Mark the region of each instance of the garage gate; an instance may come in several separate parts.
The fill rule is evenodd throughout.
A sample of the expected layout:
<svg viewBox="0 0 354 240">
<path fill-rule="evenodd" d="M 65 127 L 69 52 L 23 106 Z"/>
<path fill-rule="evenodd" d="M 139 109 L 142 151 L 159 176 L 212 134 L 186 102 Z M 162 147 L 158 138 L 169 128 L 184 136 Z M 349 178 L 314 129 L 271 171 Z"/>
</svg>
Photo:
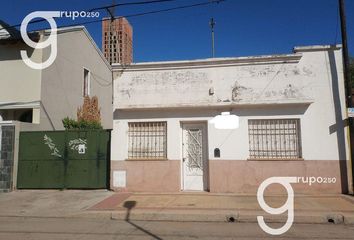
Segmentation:
<svg viewBox="0 0 354 240">
<path fill-rule="evenodd" d="M 109 188 L 109 164 L 110 132 L 102 130 L 78 131 L 51 131 L 29 132 L 21 132 L 19 142 L 19 154 L 18 171 L 17 188 L 22 189 L 90 189 Z"/>
</svg>

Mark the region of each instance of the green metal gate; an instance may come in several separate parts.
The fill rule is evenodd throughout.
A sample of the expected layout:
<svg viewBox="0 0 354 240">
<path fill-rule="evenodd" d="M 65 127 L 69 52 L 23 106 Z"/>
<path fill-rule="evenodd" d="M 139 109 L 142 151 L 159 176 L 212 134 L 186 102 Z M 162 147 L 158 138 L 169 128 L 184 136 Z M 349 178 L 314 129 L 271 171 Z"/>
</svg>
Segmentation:
<svg viewBox="0 0 354 240">
<path fill-rule="evenodd" d="M 19 154 L 18 171 L 17 188 L 25 188 L 29 189 L 42 188 L 55 188 L 59 189 L 66 188 L 95 189 L 108 187 L 109 166 L 110 132 L 102 130 L 71 130 L 69 131 L 51 131 L 29 132 L 21 132 L 19 142 Z"/>
</svg>

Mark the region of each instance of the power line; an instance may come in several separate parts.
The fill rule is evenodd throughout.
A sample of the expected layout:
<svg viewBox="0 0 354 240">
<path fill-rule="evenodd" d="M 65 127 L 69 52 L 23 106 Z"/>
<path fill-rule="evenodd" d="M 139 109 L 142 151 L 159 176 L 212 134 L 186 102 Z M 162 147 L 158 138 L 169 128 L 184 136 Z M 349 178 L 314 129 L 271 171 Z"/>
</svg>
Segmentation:
<svg viewBox="0 0 354 240">
<path fill-rule="evenodd" d="M 165 2 L 170 2 L 177 1 L 179 0 L 149 0 L 151 1 L 146 1 L 132 2 L 115 4 L 102 7 L 99 7 L 88 10 L 83 10 L 86 12 L 90 12 L 98 10 L 107 9 L 118 6 L 139 5 L 148 4 L 149 4 Z M 30 22 L 27 24 L 31 24 L 46 21 L 45 19 L 38 19 Z M 17 24 L 10 26 L 9 27 L 9 28 L 22 26 L 21 25 L 22 23 L 18 24 Z M 5 27 L 1 27 L 0 30 L 5 29 Z"/>
<path fill-rule="evenodd" d="M 226 1 L 227 0 L 209 0 L 211 1 L 196 3 L 197 4 L 184 5 L 176 7 L 163 9 L 159 10 L 145 12 L 134 14 L 126 15 L 112 18 L 114 19 L 127 18 L 136 17 L 148 15 L 158 13 L 172 11 L 182 9 L 190 8 L 207 5 L 211 4 L 218 3 Z M 66 27 L 70 27 L 77 26 L 106 21 L 110 21 L 113 19 L 109 18 L 105 18 L 107 19 L 104 19 L 89 21 L 73 24 L 70 24 L 58 26 L 58 28 Z M 46 28 L 41 28 L 43 29 L 38 29 L 32 31 L 39 31 L 48 29 Z"/>
<path fill-rule="evenodd" d="M 89 11 L 89 12 L 99 10 L 111 8 L 119 6 L 136 5 L 148 4 L 155 3 L 165 2 L 169 2 L 178 1 L 176 0 L 152 0 L 154 1 L 150 1 L 134 2 L 126 3 L 114 4 L 106 6 L 95 8 L 94 8 L 90 10 Z"/>
</svg>

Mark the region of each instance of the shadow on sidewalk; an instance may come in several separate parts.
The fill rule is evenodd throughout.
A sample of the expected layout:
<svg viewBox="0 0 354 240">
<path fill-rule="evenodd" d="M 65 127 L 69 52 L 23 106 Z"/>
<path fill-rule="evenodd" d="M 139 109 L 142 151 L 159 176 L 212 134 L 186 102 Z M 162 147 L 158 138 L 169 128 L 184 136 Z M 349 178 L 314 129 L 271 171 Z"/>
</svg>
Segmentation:
<svg viewBox="0 0 354 240">
<path fill-rule="evenodd" d="M 139 230 L 154 238 L 155 239 L 159 240 L 163 240 L 163 239 L 152 233 L 145 229 L 130 221 L 130 213 L 132 209 L 136 206 L 136 201 L 125 201 L 123 206 L 127 209 L 126 218 L 125 216 L 125 221 Z"/>
</svg>

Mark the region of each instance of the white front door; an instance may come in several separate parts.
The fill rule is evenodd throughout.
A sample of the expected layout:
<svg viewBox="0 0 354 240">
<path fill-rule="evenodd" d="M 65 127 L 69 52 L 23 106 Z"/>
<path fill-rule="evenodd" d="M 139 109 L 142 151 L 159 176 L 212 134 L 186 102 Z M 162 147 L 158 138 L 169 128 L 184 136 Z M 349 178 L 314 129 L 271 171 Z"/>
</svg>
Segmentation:
<svg viewBox="0 0 354 240">
<path fill-rule="evenodd" d="M 182 178 L 183 190 L 188 190 L 203 191 L 208 190 L 208 178 L 207 143 L 207 135 L 206 124 L 200 123 L 189 123 L 182 125 L 183 133 L 182 150 L 183 148 L 182 171 Z"/>
</svg>

